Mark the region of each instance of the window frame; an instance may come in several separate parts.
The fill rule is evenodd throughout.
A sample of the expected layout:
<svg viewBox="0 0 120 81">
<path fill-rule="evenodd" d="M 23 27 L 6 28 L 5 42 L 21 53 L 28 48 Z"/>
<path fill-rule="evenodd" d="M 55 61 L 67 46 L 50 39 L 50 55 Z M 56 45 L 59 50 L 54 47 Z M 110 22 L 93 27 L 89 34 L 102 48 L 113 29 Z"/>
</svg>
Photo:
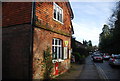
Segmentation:
<svg viewBox="0 0 120 81">
<path fill-rule="evenodd" d="M 63 24 L 63 9 L 58 5 L 54 2 L 53 4 L 53 19 L 56 21 L 61 22 L 59 23 Z M 54 14 L 55 12 L 54 11 L 56 11 L 56 19 Z M 58 13 L 59 11 L 59 15 Z M 59 20 L 58 18 L 59 16 Z M 56 10 L 54 10 L 54 9 L 55 9 Z"/>
<path fill-rule="evenodd" d="M 68 47 L 64 47 L 64 54 L 63 59 L 68 59 Z"/>
<path fill-rule="evenodd" d="M 63 41 L 62 40 L 57 38 L 53 38 L 52 41 L 52 52 L 53 56 L 52 54 L 53 57 L 51 58 L 56 59 L 63 59 Z M 54 55 L 56 51 L 56 53 L 58 54 Z M 57 47 L 57 51 L 56 49 Z M 56 42 L 57 42 L 57 43 L 56 44 Z"/>
</svg>

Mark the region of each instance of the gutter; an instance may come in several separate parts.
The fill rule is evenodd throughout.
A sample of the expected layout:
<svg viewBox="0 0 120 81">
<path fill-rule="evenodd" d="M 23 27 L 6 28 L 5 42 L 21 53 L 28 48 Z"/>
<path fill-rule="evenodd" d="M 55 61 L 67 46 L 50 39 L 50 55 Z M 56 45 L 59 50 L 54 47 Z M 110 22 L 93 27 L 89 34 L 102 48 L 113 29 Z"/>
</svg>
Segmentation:
<svg viewBox="0 0 120 81">
<path fill-rule="evenodd" d="M 30 35 L 30 49 L 29 62 L 29 75 L 30 79 L 29 77 L 30 81 L 32 81 L 33 77 L 32 73 L 33 75 L 33 44 L 34 36 L 34 32 L 35 18 L 35 0 L 32 2 L 32 6 L 31 17 L 31 22 Z"/>
<path fill-rule="evenodd" d="M 31 25 L 34 26 L 35 24 L 35 2 L 36 4 L 35 0 L 34 1 L 33 3 L 32 1 L 32 7 L 31 20 Z"/>
<path fill-rule="evenodd" d="M 67 4 L 69 7 L 68 6 L 71 16 L 71 20 L 73 20 L 74 16 L 73 11 L 70 4 L 69 0 L 68 0 Z"/>
</svg>

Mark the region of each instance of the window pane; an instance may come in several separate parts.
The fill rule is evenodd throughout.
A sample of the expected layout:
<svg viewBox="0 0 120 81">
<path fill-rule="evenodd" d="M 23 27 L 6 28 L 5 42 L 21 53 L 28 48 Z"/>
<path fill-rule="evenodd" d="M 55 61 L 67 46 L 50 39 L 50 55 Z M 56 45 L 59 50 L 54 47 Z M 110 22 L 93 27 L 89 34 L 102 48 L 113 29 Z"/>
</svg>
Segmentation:
<svg viewBox="0 0 120 81">
<path fill-rule="evenodd" d="M 54 46 L 52 46 L 52 56 L 54 60 L 55 56 L 55 52 L 54 54 L 55 50 L 54 52 Z"/>
<path fill-rule="evenodd" d="M 59 18 L 60 16 L 59 21 L 63 22 L 62 21 L 62 10 L 60 8 L 59 13 Z"/>
<path fill-rule="evenodd" d="M 57 8 L 57 20 L 59 20 L 59 8 Z"/>
<path fill-rule="evenodd" d="M 60 47 L 60 57 L 62 60 L 62 47 Z"/>
<path fill-rule="evenodd" d="M 54 17 L 56 20 L 56 14 L 57 10 L 56 9 L 56 5 L 54 3 Z"/>
<path fill-rule="evenodd" d="M 55 59 L 57 59 L 57 47 L 55 47 Z"/>
<path fill-rule="evenodd" d="M 56 20 L 56 9 L 54 9 L 54 17 Z"/>
<path fill-rule="evenodd" d="M 52 45 L 54 45 L 54 39 L 52 39 Z"/>
<path fill-rule="evenodd" d="M 59 58 L 61 58 L 60 53 L 60 46 L 59 49 Z"/>
<path fill-rule="evenodd" d="M 59 43 L 58 45 L 60 45 L 60 41 L 61 40 L 58 41 Z"/>
<path fill-rule="evenodd" d="M 57 45 L 57 39 L 55 39 L 55 45 Z"/>
<path fill-rule="evenodd" d="M 60 20 L 62 23 L 62 14 L 60 14 Z"/>
</svg>

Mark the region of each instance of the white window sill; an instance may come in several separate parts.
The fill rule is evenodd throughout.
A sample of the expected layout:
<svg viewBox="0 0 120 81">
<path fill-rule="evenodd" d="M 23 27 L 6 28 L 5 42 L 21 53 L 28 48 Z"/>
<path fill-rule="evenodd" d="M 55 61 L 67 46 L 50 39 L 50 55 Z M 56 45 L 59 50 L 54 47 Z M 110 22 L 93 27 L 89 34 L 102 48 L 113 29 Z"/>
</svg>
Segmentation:
<svg viewBox="0 0 120 81">
<path fill-rule="evenodd" d="M 51 63 L 61 62 L 65 61 L 61 59 L 55 59 L 51 61 L 53 62 Z"/>
<path fill-rule="evenodd" d="M 52 19 L 62 24 L 63 26 L 64 23 L 54 18 Z"/>
</svg>

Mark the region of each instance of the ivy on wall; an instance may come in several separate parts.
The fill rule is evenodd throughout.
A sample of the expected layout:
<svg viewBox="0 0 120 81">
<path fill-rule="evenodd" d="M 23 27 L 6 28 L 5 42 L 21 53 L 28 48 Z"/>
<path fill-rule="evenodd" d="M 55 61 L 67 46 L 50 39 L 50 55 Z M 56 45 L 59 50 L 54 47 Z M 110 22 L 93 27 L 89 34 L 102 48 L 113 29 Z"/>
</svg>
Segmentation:
<svg viewBox="0 0 120 81">
<path fill-rule="evenodd" d="M 45 68 L 44 77 L 44 79 L 51 79 L 53 75 L 52 76 L 53 69 L 52 56 L 52 54 L 50 52 L 50 47 L 47 47 L 46 51 L 45 49 L 44 51 L 44 55 L 43 56 L 44 60 L 43 60 Z"/>
</svg>

